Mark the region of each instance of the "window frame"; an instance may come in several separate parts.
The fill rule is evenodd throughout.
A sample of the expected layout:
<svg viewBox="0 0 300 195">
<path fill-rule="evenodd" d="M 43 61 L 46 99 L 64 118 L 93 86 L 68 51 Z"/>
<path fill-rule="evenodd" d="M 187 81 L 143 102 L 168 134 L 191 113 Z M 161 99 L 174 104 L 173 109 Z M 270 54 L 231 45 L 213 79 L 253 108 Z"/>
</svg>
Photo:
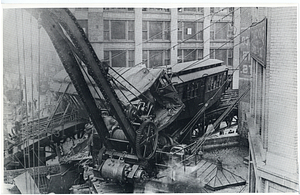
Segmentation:
<svg viewBox="0 0 300 195">
<path fill-rule="evenodd" d="M 135 51 L 132 49 L 127 49 L 125 50 L 104 50 L 104 61 L 106 61 L 110 67 L 133 67 L 135 64 Z M 111 53 L 115 51 L 122 51 L 122 53 L 126 51 L 125 56 L 126 60 L 124 61 L 126 61 L 125 66 L 113 66 L 113 62 L 112 60 L 113 54 Z M 130 59 L 130 54 L 131 56 L 130 51 L 132 54 L 132 59 Z M 133 66 L 130 65 L 133 64 Z M 108 56 L 108 60 L 107 58 Z"/>
<path fill-rule="evenodd" d="M 181 63 L 190 61 L 194 61 L 203 59 L 203 49 L 178 49 L 177 54 L 177 63 Z M 185 58 L 184 51 L 186 50 L 194 50 L 195 52 L 195 59 L 193 60 L 189 60 L 187 61 L 183 59 L 185 59 L 184 56 Z M 201 59 L 198 58 L 201 56 Z M 202 55 L 199 54 L 202 53 Z M 179 58 L 180 57 L 182 58 Z"/>
<path fill-rule="evenodd" d="M 178 13 L 181 14 L 193 14 L 195 13 L 200 14 L 204 14 L 204 7 L 180 7 L 178 8 L 177 9 Z M 191 8 L 195 8 L 195 11 L 187 10 Z"/>
<path fill-rule="evenodd" d="M 190 41 L 199 41 L 203 42 L 203 22 L 205 21 L 197 21 L 199 22 L 192 21 L 182 20 L 177 22 L 177 41 L 181 41 L 185 40 Z M 195 32 L 192 32 L 191 36 L 193 36 L 192 38 L 186 37 L 186 32 L 185 32 L 187 28 L 185 28 L 185 24 L 187 24 L 188 23 L 193 23 L 195 26 Z M 192 35 L 197 34 L 194 36 Z M 179 35 L 180 34 L 182 35 Z"/>
<path fill-rule="evenodd" d="M 104 12 L 108 11 L 115 12 L 134 12 L 134 8 L 129 8 L 131 7 L 126 8 L 122 8 L 112 7 L 107 7 L 103 8 L 103 10 Z"/>
<path fill-rule="evenodd" d="M 142 54 L 142 58 L 143 64 L 145 64 L 147 68 L 152 68 L 154 67 L 150 67 L 150 61 L 153 57 L 150 56 L 150 51 L 155 51 L 162 52 L 162 64 L 161 66 L 169 65 L 170 63 L 171 55 L 170 57 L 171 53 L 169 49 L 165 50 L 167 49 L 154 50 L 144 49 Z M 148 59 L 145 59 L 146 58 Z"/>
<path fill-rule="evenodd" d="M 228 66 L 233 66 L 233 52 L 233 48 L 228 48 L 226 49 L 210 49 L 210 58 L 212 59 L 216 59 L 215 56 L 216 50 L 226 50 L 226 61 L 224 61 L 224 64 Z M 232 59 L 232 64 L 229 64 L 229 59 Z M 229 57 L 229 53 L 230 53 L 232 54 L 231 58 Z M 219 60 L 221 60 L 220 58 Z"/>
<path fill-rule="evenodd" d="M 171 40 L 170 21 L 166 21 L 164 20 L 160 21 L 144 20 L 142 22 L 142 39 L 143 41 L 156 42 L 158 41 L 163 42 L 170 42 Z M 150 22 L 162 22 L 161 34 L 162 38 L 161 39 L 153 38 L 150 35 Z M 147 35 L 146 39 L 144 38 L 145 34 Z M 165 24 L 168 23 L 168 25 Z M 165 27 L 168 26 L 167 28 Z M 144 28 L 146 27 L 147 29 Z M 146 26 L 145 24 L 146 22 Z M 156 34 L 158 34 L 157 32 Z M 166 34 L 167 33 L 169 34 Z"/>
<path fill-rule="evenodd" d="M 170 13 L 170 9 L 168 8 L 142 8 L 142 11 L 145 12 L 162 13 Z"/>
<path fill-rule="evenodd" d="M 217 22 L 213 24 L 210 28 L 210 39 L 214 41 L 227 41 L 229 39 L 230 35 L 230 27 L 229 27 L 231 22 L 227 21 L 229 22 Z M 216 27 L 217 29 L 216 25 L 220 23 L 224 23 L 222 24 L 226 23 L 227 26 L 226 29 L 227 27 L 226 32 L 226 37 L 224 39 L 220 38 L 216 38 L 216 30 L 217 32 Z M 225 27 L 221 27 L 223 28 Z M 223 30 L 225 29 L 221 29 Z M 219 34 L 219 31 L 218 32 Z"/>
<path fill-rule="evenodd" d="M 103 22 L 104 25 L 102 26 L 104 27 L 103 30 L 104 35 L 103 40 L 106 41 L 122 42 L 127 41 L 134 42 L 135 40 L 135 21 L 133 20 L 118 20 L 104 19 Z M 114 21 L 125 22 L 125 39 L 112 39 L 112 22 Z M 129 27 L 129 23 L 132 22 L 133 22 L 133 29 L 130 29 Z M 133 32 L 133 39 L 129 39 L 130 37 L 130 32 Z M 106 28 L 105 27 L 105 22 L 108 22 L 108 29 Z M 108 38 L 107 39 L 106 34 L 108 34 Z"/>
</svg>

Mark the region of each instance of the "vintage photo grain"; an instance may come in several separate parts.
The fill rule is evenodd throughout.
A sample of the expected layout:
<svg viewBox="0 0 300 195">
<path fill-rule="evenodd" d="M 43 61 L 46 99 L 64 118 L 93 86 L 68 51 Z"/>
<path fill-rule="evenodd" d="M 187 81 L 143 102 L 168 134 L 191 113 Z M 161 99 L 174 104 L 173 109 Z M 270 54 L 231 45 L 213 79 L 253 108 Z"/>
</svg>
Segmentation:
<svg viewBox="0 0 300 195">
<path fill-rule="evenodd" d="M 299 193 L 297 89 L 297 5 L 268 6 L 228 7 L 210 7 L 206 5 L 196 4 L 183 7 L 176 7 L 166 6 L 103 7 L 99 6 L 17 8 L 3 7 L 3 122 L 3 193 L 22 194 L 37 194 L 138 193 L 277 193 L 288 192 Z"/>
</svg>

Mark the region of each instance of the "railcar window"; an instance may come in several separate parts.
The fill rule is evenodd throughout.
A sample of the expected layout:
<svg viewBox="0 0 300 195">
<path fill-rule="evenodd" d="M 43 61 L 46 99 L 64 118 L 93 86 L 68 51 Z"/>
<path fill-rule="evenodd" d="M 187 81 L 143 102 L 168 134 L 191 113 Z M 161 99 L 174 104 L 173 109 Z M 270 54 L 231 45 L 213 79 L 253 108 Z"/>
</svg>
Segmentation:
<svg viewBox="0 0 300 195">
<path fill-rule="evenodd" d="M 217 87 L 221 87 L 222 85 L 222 76 L 224 75 L 220 74 L 219 73 L 217 83 Z"/>
<path fill-rule="evenodd" d="M 187 100 L 187 96 L 188 84 L 186 84 L 182 86 L 183 92 L 182 100 L 184 101 Z"/>
<path fill-rule="evenodd" d="M 207 80 L 207 91 L 210 91 L 211 89 L 211 84 L 210 86 L 211 80 L 210 76 Z"/>
<path fill-rule="evenodd" d="M 190 85 L 189 98 L 193 98 L 197 97 L 197 95 L 198 83 L 197 82 L 193 82 L 188 85 Z"/>
<path fill-rule="evenodd" d="M 211 77 L 210 80 L 210 89 L 213 90 L 214 88 L 213 81 L 214 83 L 213 77 Z"/>
<path fill-rule="evenodd" d="M 214 80 L 213 83 L 214 89 L 218 87 L 217 84 L 218 76 L 216 76 L 218 75 L 214 76 Z"/>
<path fill-rule="evenodd" d="M 187 83 L 189 84 L 183 85 L 182 86 L 178 92 L 180 91 L 181 95 L 182 93 L 182 99 L 183 101 L 198 97 L 200 94 L 201 96 L 201 87 L 205 86 L 204 85 L 204 81 L 202 80 L 198 80 L 198 81 Z"/>
<path fill-rule="evenodd" d="M 224 72 L 224 76 L 223 77 L 223 73 L 221 73 L 217 75 L 210 77 L 207 79 L 207 91 L 211 91 L 216 89 L 222 86 L 223 82 L 224 78 L 225 80 L 226 72 Z"/>
</svg>

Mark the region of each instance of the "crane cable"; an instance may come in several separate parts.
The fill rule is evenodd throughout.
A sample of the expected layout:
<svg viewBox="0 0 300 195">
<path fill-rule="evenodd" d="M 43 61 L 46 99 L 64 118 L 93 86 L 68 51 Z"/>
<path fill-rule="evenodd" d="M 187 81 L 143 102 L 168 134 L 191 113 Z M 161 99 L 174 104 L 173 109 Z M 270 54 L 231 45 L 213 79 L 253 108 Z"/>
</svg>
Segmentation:
<svg viewBox="0 0 300 195">
<path fill-rule="evenodd" d="M 24 27 L 23 28 L 24 18 L 24 14 L 22 9 L 21 12 L 21 19 L 22 39 L 23 53 L 22 51 L 23 56 L 23 60 L 24 82 L 25 103 L 26 116 L 25 131 L 26 136 L 24 142 L 24 150 L 26 155 L 26 145 L 27 145 L 28 155 L 28 163 L 27 167 L 30 167 L 30 155 L 28 133 L 29 135 L 28 128 L 28 116 L 27 101 L 28 103 L 27 96 L 27 80 L 26 67 L 25 52 L 25 48 L 24 31 L 23 33 Z M 27 188 L 27 179 L 25 179 L 26 185 L 26 190 Z M 26 161 L 26 156 L 24 158 L 24 165 Z M 24 106 L 22 100 L 22 111 Z M 28 186 L 31 188 L 31 185 Z M 23 116 L 23 113 L 22 114 Z M 31 189 L 30 190 L 31 192 Z"/>
<path fill-rule="evenodd" d="M 32 16 L 28 16 L 30 17 L 30 52 L 31 50 L 30 55 L 31 72 L 31 103 L 29 107 L 30 110 L 31 108 L 31 116 L 32 120 L 34 119 L 33 102 L 34 97 L 33 92 L 33 86 L 34 88 L 33 81 L 33 59 L 32 52 L 33 54 L 32 39 Z M 35 134 L 33 137 L 33 151 L 32 155 L 33 167 L 35 167 L 35 160 L 34 155 L 35 149 L 34 144 L 35 146 Z M 32 132 L 34 130 L 33 125 L 34 127 L 34 123 L 32 121 L 31 128 Z M 33 175 L 35 175 L 35 169 L 33 169 Z M 35 133 L 34 131 L 33 134 Z"/>
<path fill-rule="evenodd" d="M 41 26 L 41 20 L 40 15 L 39 13 L 38 24 L 38 130 L 40 127 L 40 64 L 41 66 L 40 61 L 41 61 L 40 57 L 41 59 L 40 52 L 40 48 L 41 40 L 40 42 Z M 40 134 L 38 134 L 38 160 L 40 160 Z M 38 164 L 38 189 L 40 185 L 39 166 L 39 162 Z"/>
<path fill-rule="evenodd" d="M 16 39 L 17 43 L 18 63 L 18 70 L 19 82 L 19 86 L 22 93 L 21 75 L 20 60 L 20 58 L 19 53 L 20 55 L 19 47 L 18 28 L 17 23 L 18 19 L 16 10 L 15 8 L 15 13 L 16 27 L 16 31 L 17 35 Z M 25 155 L 25 150 L 23 150 L 24 166 L 22 167 L 26 168 L 26 163 L 25 159 L 26 153 Z M 24 129 L 22 127 L 21 129 L 21 140 L 23 140 L 24 133 Z M 21 103 L 22 105 L 22 101 L 21 99 Z M 21 115 L 22 117 L 22 112 Z M 18 116 L 18 113 L 17 114 Z M 23 125 L 23 122 L 22 123 Z"/>
<path fill-rule="evenodd" d="M 17 41 L 17 45 L 18 61 L 18 70 L 19 82 L 19 86 L 22 93 L 21 75 L 20 68 L 21 70 L 20 59 L 19 53 L 20 55 L 19 46 L 18 31 L 17 20 L 18 22 L 17 17 L 17 13 L 15 8 L 15 16 L 16 24 L 16 28 L 17 38 L 16 36 Z M 24 164 L 20 163 L 22 164 L 24 169 L 26 170 L 26 163 L 25 156 L 26 158 L 25 149 L 24 147 L 23 152 L 23 160 Z M 21 142 L 19 143 L 22 143 L 24 134 L 24 130 L 25 129 L 21 128 Z M 26 191 L 27 189 L 27 180 L 25 181 L 26 183 Z M 23 124 L 23 116 L 22 118 L 22 126 Z M 22 103 L 23 97 L 21 100 L 21 105 Z M 21 117 L 23 114 L 23 113 L 21 113 Z M 22 108 L 21 111 L 22 112 Z M 18 113 L 17 114 L 18 116 Z M 21 148 L 22 150 L 22 147 Z"/>
</svg>

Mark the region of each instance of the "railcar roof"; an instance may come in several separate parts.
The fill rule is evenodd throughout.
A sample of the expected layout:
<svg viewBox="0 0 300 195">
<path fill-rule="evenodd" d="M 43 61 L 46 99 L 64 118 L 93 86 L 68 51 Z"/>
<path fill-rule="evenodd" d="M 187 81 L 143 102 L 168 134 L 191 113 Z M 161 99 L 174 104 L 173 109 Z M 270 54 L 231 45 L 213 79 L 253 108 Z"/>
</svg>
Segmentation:
<svg viewBox="0 0 300 195">
<path fill-rule="evenodd" d="M 224 65 L 220 66 L 219 66 L 212 68 L 199 71 L 191 72 L 186 74 L 180 75 L 173 74 L 172 77 L 172 81 L 175 85 L 190 81 L 203 77 L 210 75 L 212 75 L 226 70 L 228 67 Z"/>
<path fill-rule="evenodd" d="M 172 65 L 168 65 L 167 68 L 172 68 L 172 73 L 178 73 L 180 72 L 194 69 L 203 68 L 207 66 L 209 69 L 209 66 L 213 65 L 217 65 L 218 63 L 220 66 L 223 61 L 216 59 L 202 59 L 204 60 L 196 61 L 191 61 L 187 62 L 179 63 Z"/>
</svg>

